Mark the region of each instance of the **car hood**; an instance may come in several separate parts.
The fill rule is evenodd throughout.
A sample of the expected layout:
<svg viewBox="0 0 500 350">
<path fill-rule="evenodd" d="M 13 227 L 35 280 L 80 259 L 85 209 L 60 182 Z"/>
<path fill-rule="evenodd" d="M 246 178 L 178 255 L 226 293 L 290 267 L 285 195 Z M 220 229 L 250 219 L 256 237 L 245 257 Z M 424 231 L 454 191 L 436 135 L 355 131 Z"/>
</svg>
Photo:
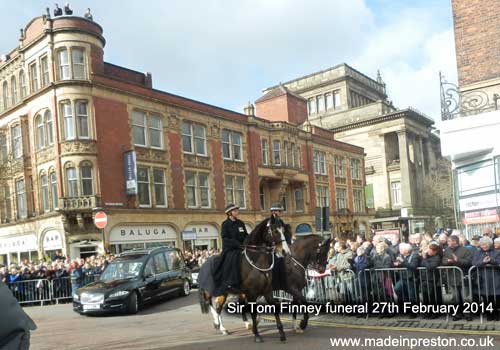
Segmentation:
<svg viewBox="0 0 500 350">
<path fill-rule="evenodd" d="M 122 289 L 126 289 L 127 285 L 132 285 L 134 279 L 120 279 L 122 280 L 99 281 L 94 282 L 78 289 L 78 293 L 85 292 L 108 292 L 113 290 L 117 288 Z"/>
</svg>

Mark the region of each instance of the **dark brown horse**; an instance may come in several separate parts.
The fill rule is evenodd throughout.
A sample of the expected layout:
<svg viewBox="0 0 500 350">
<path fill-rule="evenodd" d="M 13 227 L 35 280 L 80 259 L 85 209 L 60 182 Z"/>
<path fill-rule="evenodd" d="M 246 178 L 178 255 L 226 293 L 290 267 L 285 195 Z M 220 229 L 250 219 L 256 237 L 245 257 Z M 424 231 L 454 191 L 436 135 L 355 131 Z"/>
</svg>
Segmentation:
<svg viewBox="0 0 500 350">
<path fill-rule="evenodd" d="M 243 251 L 241 257 L 241 281 L 239 295 L 239 299 L 241 303 L 250 302 L 255 302 L 260 297 L 264 297 L 267 303 L 271 305 L 275 305 L 275 318 L 281 341 L 285 341 L 286 338 L 275 301 L 273 297 L 272 288 L 272 271 L 274 264 L 274 258 L 275 246 L 280 244 L 284 239 L 284 235 L 283 228 L 272 218 L 259 223 L 255 228 L 247 237 L 242 247 Z M 203 281 L 212 276 L 211 266 L 211 262 L 207 261 L 202 265 L 199 275 L 199 280 L 200 284 L 199 288 L 200 304 L 202 313 L 207 313 L 211 311 L 214 318 L 214 326 L 220 330 L 224 335 L 228 334 L 222 323 L 221 313 L 228 294 L 216 296 L 211 295 L 211 286 Z M 251 313 L 252 319 L 252 328 L 256 342 L 262 342 L 262 338 L 258 332 L 257 323 L 257 314 L 254 309 Z M 248 328 L 248 322 L 244 311 L 242 316 Z"/>
<path fill-rule="evenodd" d="M 299 237 L 291 246 L 291 254 L 285 256 L 286 286 L 285 291 L 292 295 L 292 303 L 299 304 L 308 304 L 302 292 L 307 284 L 307 269 L 311 268 L 321 273 L 325 271 L 327 263 L 331 239 L 325 239 L 317 235 L 307 235 L 309 236 Z M 297 327 L 296 316 L 296 312 L 293 315 L 293 327 L 296 332 L 302 332 L 307 326 L 309 315 L 306 313 L 300 323 L 300 327 Z"/>
</svg>

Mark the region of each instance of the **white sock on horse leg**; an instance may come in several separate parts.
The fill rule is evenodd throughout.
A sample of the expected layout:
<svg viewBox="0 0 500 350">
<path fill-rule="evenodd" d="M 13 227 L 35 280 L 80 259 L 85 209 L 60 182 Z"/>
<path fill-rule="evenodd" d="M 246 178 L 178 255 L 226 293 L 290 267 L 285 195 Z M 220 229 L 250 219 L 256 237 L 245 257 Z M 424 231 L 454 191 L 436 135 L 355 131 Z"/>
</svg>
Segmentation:
<svg viewBox="0 0 500 350">
<path fill-rule="evenodd" d="M 216 311 L 214 307 L 211 304 L 210 307 L 209 307 L 213 317 L 214 323 L 214 324 L 219 325 L 220 325 L 219 316 Z"/>
</svg>

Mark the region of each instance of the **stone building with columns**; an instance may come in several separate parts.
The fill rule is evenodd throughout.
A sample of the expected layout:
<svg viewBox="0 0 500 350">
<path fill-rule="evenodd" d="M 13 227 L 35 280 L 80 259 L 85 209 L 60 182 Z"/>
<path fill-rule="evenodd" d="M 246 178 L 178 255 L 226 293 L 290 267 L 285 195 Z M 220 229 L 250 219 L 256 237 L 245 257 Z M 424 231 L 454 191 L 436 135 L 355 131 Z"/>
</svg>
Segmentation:
<svg viewBox="0 0 500 350">
<path fill-rule="evenodd" d="M 345 64 L 341 64 L 334 67 L 286 82 L 282 85 L 308 101 L 308 119 L 310 123 L 332 131 L 338 140 L 363 147 L 366 154 L 365 162 L 367 207 L 376 217 L 370 221 L 374 229 L 399 229 L 403 236 L 416 232 L 432 232 L 438 228 L 454 227 L 453 191 L 450 162 L 441 156 L 439 135 L 434 131 L 434 120 L 412 108 L 398 109 L 388 99 L 385 85 L 379 73 L 375 80 Z M 264 90 L 265 94 L 277 87 L 272 87 Z"/>
<path fill-rule="evenodd" d="M 232 201 L 241 207 L 241 218 L 251 230 L 255 224 L 269 215 L 268 209 L 272 202 L 281 201 L 286 209 L 284 219 L 296 234 L 315 232 L 315 207 L 329 207 L 332 226 L 328 231 L 365 230 L 369 219 L 364 202 L 365 170 L 363 148 L 337 140 L 331 131 L 307 123 L 307 101 L 281 86 L 240 113 L 154 89 L 151 76 L 103 61 L 105 42 L 102 26 L 90 20 L 75 16 L 43 17 L 33 19 L 21 32 L 18 46 L 3 57 L 0 63 L 0 168 L 4 170 L 0 176 L 0 264 L 48 256 L 61 249 L 71 258 L 84 257 L 107 250 L 117 252 L 133 248 L 173 245 L 186 249 L 220 248 L 220 224 L 225 218 L 223 208 Z M 99 207 L 108 214 L 108 224 L 103 233 L 93 225 L 93 216 Z"/>
</svg>

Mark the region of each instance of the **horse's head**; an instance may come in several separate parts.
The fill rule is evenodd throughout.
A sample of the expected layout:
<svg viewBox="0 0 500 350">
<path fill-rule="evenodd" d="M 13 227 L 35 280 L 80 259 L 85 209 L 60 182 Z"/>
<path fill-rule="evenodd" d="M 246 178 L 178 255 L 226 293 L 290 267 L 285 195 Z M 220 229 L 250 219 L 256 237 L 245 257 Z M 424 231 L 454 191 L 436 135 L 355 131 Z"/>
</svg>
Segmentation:
<svg viewBox="0 0 500 350">
<path fill-rule="evenodd" d="M 286 242 L 285 235 L 286 225 L 284 226 L 282 225 L 282 221 L 278 219 L 273 216 L 268 220 L 267 227 L 268 231 L 266 237 L 266 243 L 269 245 L 276 246 L 278 252 L 285 251 L 289 253 L 290 251 Z"/>
<path fill-rule="evenodd" d="M 312 264 L 314 269 L 318 271 L 319 273 L 323 273 L 325 271 L 328 260 L 328 252 L 330 248 L 331 238 L 328 238 L 322 242 L 318 243 L 316 250 L 314 254 L 314 258 Z"/>
</svg>

